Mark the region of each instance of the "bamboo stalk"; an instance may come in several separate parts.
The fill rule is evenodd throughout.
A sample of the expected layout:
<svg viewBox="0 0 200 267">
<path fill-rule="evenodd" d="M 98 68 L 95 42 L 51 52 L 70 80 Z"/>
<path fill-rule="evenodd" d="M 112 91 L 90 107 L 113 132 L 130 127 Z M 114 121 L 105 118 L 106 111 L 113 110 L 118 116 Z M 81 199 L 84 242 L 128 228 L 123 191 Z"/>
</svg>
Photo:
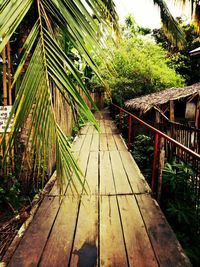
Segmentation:
<svg viewBox="0 0 200 267">
<path fill-rule="evenodd" d="M 6 46 L 7 50 L 7 58 L 8 74 L 8 93 L 9 99 L 8 97 L 9 103 L 9 105 L 12 105 L 12 98 L 11 83 L 11 58 L 10 54 L 11 56 L 10 51 L 10 42 L 8 42 Z"/>
<path fill-rule="evenodd" d="M 3 72 L 3 105 L 6 106 L 8 101 L 7 92 L 7 79 L 6 74 L 7 70 L 6 65 L 6 50 L 5 47 L 2 51 L 2 56 Z"/>
</svg>

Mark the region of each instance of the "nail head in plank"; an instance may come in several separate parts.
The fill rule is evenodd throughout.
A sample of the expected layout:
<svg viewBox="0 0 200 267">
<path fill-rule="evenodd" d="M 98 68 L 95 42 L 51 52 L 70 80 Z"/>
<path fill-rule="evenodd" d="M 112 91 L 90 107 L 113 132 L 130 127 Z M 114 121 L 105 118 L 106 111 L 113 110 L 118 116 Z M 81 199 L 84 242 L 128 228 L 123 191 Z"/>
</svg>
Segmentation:
<svg viewBox="0 0 200 267">
<path fill-rule="evenodd" d="M 108 266 L 127 267 L 128 265 L 125 247 L 123 238 L 122 229 L 116 199 L 116 197 L 106 196 L 101 196 L 100 199 L 100 266 Z"/>
</svg>

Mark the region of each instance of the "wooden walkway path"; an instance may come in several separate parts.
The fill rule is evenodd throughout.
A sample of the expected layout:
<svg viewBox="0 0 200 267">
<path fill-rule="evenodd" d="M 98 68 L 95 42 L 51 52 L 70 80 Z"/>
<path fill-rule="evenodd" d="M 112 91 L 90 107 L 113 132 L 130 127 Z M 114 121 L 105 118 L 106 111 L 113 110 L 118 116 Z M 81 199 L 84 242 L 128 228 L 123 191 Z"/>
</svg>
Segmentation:
<svg viewBox="0 0 200 267">
<path fill-rule="evenodd" d="M 82 267 L 107 266 L 120 267 L 126 266 L 145 267 L 153 267 L 157 266 L 168 267 L 182 267 L 191 265 L 181 248 L 159 207 L 156 202 L 152 199 L 149 188 L 121 138 L 111 120 L 104 113 L 104 118 L 99 119 L 101 134 L 97 133 L 90 125 L 83 128 L 79 137 L 74 143 L 73 149 L 78 156 L 80 165 L 90 186 L 91 192 L 88 196 L 83 193 L 80 198 L 73 196 L 70 191 L 66 190 L 64 198 L 60 204 L 56 185 L 44 199 L 9 263 L 9 267 L 32 267 L 36 266 L 55 267 L 73 266 Z"/>
</svg>

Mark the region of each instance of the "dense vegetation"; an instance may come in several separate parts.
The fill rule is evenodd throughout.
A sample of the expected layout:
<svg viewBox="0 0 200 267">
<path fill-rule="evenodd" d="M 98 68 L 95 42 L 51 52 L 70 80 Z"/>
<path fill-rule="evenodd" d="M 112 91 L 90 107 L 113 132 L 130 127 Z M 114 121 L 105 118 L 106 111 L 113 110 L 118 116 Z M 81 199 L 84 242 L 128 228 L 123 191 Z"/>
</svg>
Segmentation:
<svg viewBox="0 0 200 267">
<path fill-rule="evenodd" d="M 200 67 L 199 69 L 200 60 L 199 58 L 195 56 L 191 56 L 189 52 L 194 49 L 199 47 L 200 45 L 200 37 L 198 32 L 197 34 L 194 24 L 190 24 L 186 23 L 179 18 L 179 21 L 185 35 L 186 42 L 184 46 L 181 49 L 177 49 L 170 41 L 166 36 L 163 29 L 154 29 L 152 34 L 154 37 L 157 43 L 161 45 L 167 52 L 167 57 L 170 59 L 171 63 L 170 63 L 175 69 L 179 74 L 183 76 L 187 84 L 190 85 L 192 84 L 200 81 Z"/>
<path fill-rule="evenodd" d="M 123 105 L 124 101 L 138 95 L 144 94 L 161 90 L 162 89 L 175 86 L 182 86 L 184 83 L 183 79 L 178 75 L 177 75 L 173 69 L 168 66 L 169 61 L 166 58 L 166 54 L 160 47 L 149 41 L 145 41 L 138 37 L 123 41 L 120 47 L 114 51 L 114 55 L 111 60 L 111 61 L 114 66 L 114 70 L 110 73 L 104 72 L 103 75 L 110 87 L 114 101 Z"/>
</svg>

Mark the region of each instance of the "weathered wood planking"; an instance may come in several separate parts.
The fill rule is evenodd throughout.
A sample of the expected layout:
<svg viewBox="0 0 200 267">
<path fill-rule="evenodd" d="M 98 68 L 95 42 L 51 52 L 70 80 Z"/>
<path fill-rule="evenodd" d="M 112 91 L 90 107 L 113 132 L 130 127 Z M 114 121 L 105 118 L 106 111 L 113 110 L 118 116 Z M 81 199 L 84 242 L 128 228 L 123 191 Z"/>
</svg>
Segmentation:
<svg viewBox="0 0 200 267">
<path fill-rule="evenodd" d="M 133 192 L 134 193 L 143 193 L 150 192 L 151 190 L 138 167 L 130 153 L 127 151 L 120 151 L 121 159 L 129 179 Z"/>
<path fill-rule="evenodd" d="M 32 222 L 27 230 L 24 235 L 17 249 L 13 255 L 9 263 L 8 267 L 31 267 L 38 266 L 38 263 L 42 254 L 42 252 L 45 246 L 50 232 L 60 206 L 58 197 L 45 197 L 34 218 Z"/>
<path fill-rule="evenodd" d="M 110 195 L 111 194 L 115 194 L 115 188 L 113 178 L 112 167 L 111 169 L 110 155 L 108 151 L 101 151 L 100 154 L 100 194 Z"/>
<path fill-rule="evenodd" d="M 110 266 L 121 267 L 127 267 L 128 265 L 125 246 L 124 242 L 122 229 L 119 214 L 116 200 L 116 196 L 101 196 L 100 199 L 100 256 L 100 266 L 104 266 L 106 267 Z"/>
<path fill-rule="evenodd" d="M 90 152 L 88 164 L 87 165 L 86 180 L 90 188 L 89 194 L 97 195 L 98 193 L 98 173 L 99 169 L 98 164 L 98 153 L 100 152 Z M 85 193 L 84 191 L 83 193 Z"/>
<path fill-rule="evenodd" d="M 100 141 L 99 148 L 100 146 L 100 151 L 107 151 L 108 149 L 107 139 L 107 135 L 105 133 L 101 133 L 103 134 L 100 134 L 100 139 L 99 143 Z"/>
<path fill-rule="evenodd" d="M 88 134 L 93 134 L 94 133 L 94 129 L 95 129 L 93 125 L 89 125 L 89 127 L 87 133 Z"/>
<path fill-rule="evenodd" d="M 113 150 L 117 150 L 117 147 L 114 139 L 112 134 L 107 134 L 106 137 L 107 135 L 107 140 L 108 150 L 112 151 Z"/>
<path fill-rule="evenodd" d="M 57 267 L 68 266 L 71 255 L 71 252 L 74 238 L 74 234 L 78 213 L 79 199 L 75 197 L 71 196 L 64 196 L 58 215 L 54 224 L 43 253 L 40 264 L 41 267 Z"/>
<path fill-rule="evenodd" d="M 164 267 L 192 267 L 192 266 L 188 259 L 185 255 L 174 233 L 166 220 L 166 219 L 156 201 L 149 195 L 141 194 L 143 195 L 136 195 L 137 202 L 145 224 L 145 226 L 155 252 L 159 266 Z"/>
<path fill-rule="evenodd" d="M 119 150 L 123 150 L 127 151 L 127 148 L 121 136 L 122 135 L 116 134 L 113 135 L 118 151 Z"/>
<path fill-rule="evenodd" d="M 82 266 L 89 267 L 96 266 L 97 262 L 98 252 L 98 196 L 82 196 L 80 209 L 74 243 L 71 257 L 71 261 L 69 266 L 73 267 Z M 69 265 L 64 265 L 67 266 Z"/>
<path fill-rule="evenodd" d="M 132 190 L 129 183 L 128 178 L 123 166 L 119 152 L 120 151 L 110 151 L 111 164 L 114 178 L 114 181 L 117 195 L 118 194 L 131 194 L 132 192 Z"/>
<path fill-rule="evenodd" d="M 134 196 L 127 195 L 129 196 L 117 196 L 118 202 L 119 204 L 122 223 L 127 251 L 129 263 L 129 266 L 150 267 L 157 267 L 158 265 L 157 261 L 148 236 L 139 210 Z"/>
<path fill-rule="evenodd" d="M 189 260 L 183 253 L 182 249 L 157 204 L 150 196 L 151 191 L 127 149 L 120 135 L 116 134 L 116 128 L 111 120 L 107 120 L 108 113 L 104 113 L 99 122 L 103 133 L 99 134 L 88 124 L 82 129 L 82 133 L 73 145 L 74 154 L 83 173 L 83 179 L 87 190 L 87 181 L 90 187 L 89 196 L 83 189 L 79 182 L 75 179 L 75 183 L 80 195 L 74 196 L 69 186 L 60 204 L 59 197 L 46 197 L 39 208 L 31 224 L 20 243 L 11 260 L 9 266 L 14 267 L 29 267 L 40 266 L 59 267 L 66 266 L 89 267 L 100 266 L 104 267 L 113 266 L 121 267 L 125 266 L 144 267 L 191 267 Z M 55 185 L 50 194 L 58 195 L 58 190 Z"/>
<path fill-rule="evenodd" d="M 103 135 L 104 134 L 106 133 L 104 124 L 104 120 L 100 120 L 99 122 L 100 126 L 100 131 Z"/>
<path fill-rule="evenodd" d="M 73 143 L 73 145 L 72 150 L 78 152 L 80 151 L 85 139 L 85 135 L 80 135 L 76 137 Z"/>
<path fill-rule="evenodd" d="M 90 150 L 91 151 L 99 151 L 99 134 L 93 134 L 92 139 Z"/>
<path fill-rule="evenodd" d="M 90 125 L 88 122 L 82 129 L 81 127 L 80 134 L 86 135 L 90 126 Z"/>
</svg>

